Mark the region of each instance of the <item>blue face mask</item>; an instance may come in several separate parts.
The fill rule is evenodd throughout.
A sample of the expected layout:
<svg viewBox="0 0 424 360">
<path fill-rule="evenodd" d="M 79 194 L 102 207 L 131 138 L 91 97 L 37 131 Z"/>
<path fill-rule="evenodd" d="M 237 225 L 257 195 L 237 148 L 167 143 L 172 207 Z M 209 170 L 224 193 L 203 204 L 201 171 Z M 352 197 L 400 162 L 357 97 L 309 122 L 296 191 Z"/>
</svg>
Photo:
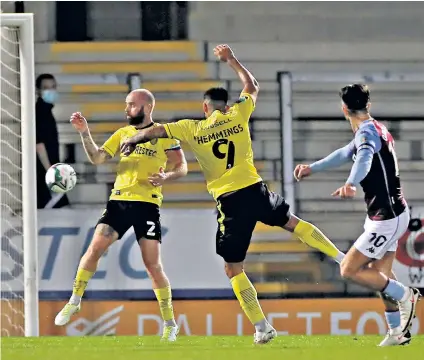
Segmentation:
<svg viewBox="0 0 424 360">
<path fill-rule="evenodd" d="M 51 104 L 55 104 L 57 101 L 59 96 L 57 91 L 53 89 L 46 89 L 48 90 L 43 90 L 41 94 L 42 99 L 47 103 Z"/>
</svg>

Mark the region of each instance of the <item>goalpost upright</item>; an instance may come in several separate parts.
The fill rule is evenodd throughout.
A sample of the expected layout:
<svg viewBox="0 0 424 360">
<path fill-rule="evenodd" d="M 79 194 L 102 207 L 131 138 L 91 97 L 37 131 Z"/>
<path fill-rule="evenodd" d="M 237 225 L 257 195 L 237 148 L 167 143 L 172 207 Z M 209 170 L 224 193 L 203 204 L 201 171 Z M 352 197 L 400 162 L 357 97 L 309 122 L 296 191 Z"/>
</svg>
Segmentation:
<svg viewBox="0 0 424 360">
<path fill-rule="evenodd" d="M 34 84 L 35 80 L 34 59 L 34 35 L 33 14 L 13 14 L 0 14 L 0 23 L 2 27 L 19 28 L 19 48 L 21 103 L 21 122 L 22 166 L 22 195 L 23 233 L 24 295 L 24 328 L 25 336 L 39 336 L 38 291 L 38 236 L 37 225 L 36 150 L 35 113 L 35 91 Z"/>
</svg>

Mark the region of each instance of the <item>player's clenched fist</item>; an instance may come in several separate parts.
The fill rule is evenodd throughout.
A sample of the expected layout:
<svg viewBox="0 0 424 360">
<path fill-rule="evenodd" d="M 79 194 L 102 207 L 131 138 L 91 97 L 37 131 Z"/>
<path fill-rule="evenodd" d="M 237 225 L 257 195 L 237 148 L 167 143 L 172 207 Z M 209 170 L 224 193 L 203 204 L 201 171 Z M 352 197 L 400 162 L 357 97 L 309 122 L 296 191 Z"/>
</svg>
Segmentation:
<svg viewBox="0 0 424 360">
<path fill-rule="evenodd" d="M 123 155 L 125 156 L 129 156 L 134 151 L 136 147 L 136 143 L 134 143 L 130 138 L 128 139 L 127 139 L 122 142 L 120 150 Z"/>
<path fill-rule="evenodd" d="M 216 46 L 213 51 L 214 51 L 214 55 L 218 57 L 218 59 L 224 62 L 226 62 L 234 58 L 234 54 L 231 48 L 226 44 L 222 44 L 217 46 Z"/>
<path fill-rule="evenodd" d="M 308 166 L 310 165 L 300 164 L 298 165 L 297 165 L 294 171 L 294 176 L 297 181 L 299 181 L 303 178 L 310 176 L 312 172 L 310 167 Z"/>
<path fill-rule="evenodd" d="M 71 115 L 70 121 L 74 128 L 80 133 L 86 131 L 88 128 L 87 120 L 84 117 L 80 112 L 76 112 Z"/>
<path fill-rule="evenodd" d="M 162 186 L 164 183 L 167 177 L 163 167 L 161 167 L 158 173 L 151 175 L 148 179 L 151 184 L 156 187 Z"/>
</svg>

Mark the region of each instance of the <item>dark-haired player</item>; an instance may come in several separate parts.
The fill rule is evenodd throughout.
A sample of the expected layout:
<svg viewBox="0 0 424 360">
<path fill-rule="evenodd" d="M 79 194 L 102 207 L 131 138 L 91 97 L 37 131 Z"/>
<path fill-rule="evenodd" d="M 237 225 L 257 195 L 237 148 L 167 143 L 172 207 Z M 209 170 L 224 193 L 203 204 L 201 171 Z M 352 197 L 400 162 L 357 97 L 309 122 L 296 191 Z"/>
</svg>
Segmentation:
<svg viewBox="0 0 424 360">
<path fill-rule="evenodd" d="M 222 61 L 226 62 L 238 75 L 244 87 L 239 99 L 232 107 L 228 106 L 228 92 L 221 88 L 210 89 L 204 94 L 203 110 L 207 118 L 203 120 L 183 120 L 154 128 L 143 130 L 124 143 L 122 151 L 129 155 L 137 144 L 144 143 L 156 138 L 175 138 L 188 143 L 192 149 L 206 178 L 208 191 L 216 199 L 218 214 L 218 229 L 216 239 L 216 251 L 226 262 L 225 268 L 235 294 L 243 310 L 256 329 L 254 339 L 255 343 L 266 343 L 276 336 L 276 331 L 266 320 L 258 301 L 256 291 L 243 270 L 243 264 L 255 225 L 259 221 L 271 226 L 279 226 L 292 232 L 304 242 L 341 262 L 343 255 L 320 230 L 313 225 L 298 218 L 290 213 L 289 206 L 281 196 L 270 191 L 259 175 L 254 165 L 251 139 L 248 124 L 249 119 L 254 109 L 259 89 L 258 83 L 251 73 L 236 59 L 231 49 L 226 45 L 219 45 L 214 50 L 215 55 Z"/>
<path fill-rule="evenodd" d="M 162 202 L 162 185 L 171 180 L 187 175 L 187 164 L 178 140 L 163 139 L 150 142 L 137 147 L 136 151 L 128 157 L 122 156 L 119 151 L 121 142 L 137 133 L 138 129 L 151 128 L 158 126 L 151 117 L 156 103 L 153 94 L 144 88 L 133 91 L 127 95 L 125 112 L 129 124 L 119 129 L 100 147 L 96 145 L 91 136 L 87 121 L 80 113 L 74 113 L 70 120 L 75 129 L 79 132 L 88 158 L 95 165 L 101 164 L 117 155 L 121 155 L 117 170 L 117 177 L 105 210 L 97 223 L 92 241 L 80 261 L 74 282 L 72 295 L 68 302 L 55 318 L 55 325 L 62 326 L 68 323 L 72 315 L 80 311 L 82 297 L 89 282 L 96 270 L 100 259 L 110 246 L 124 235 L 129 228 L 133 227 L 147 272 L 152 282 L 154 292 L 159 303 L 160 310 L 164 323 L 162 340 L 175 342 L 179 328 L 174 319 L 171 289 L 169 281 L 162 267 L 160 251 L 161 236 L 160 209 Z M 165 173 L 166 164 L 170 169 Z"/>
<path fill-rule="evenodd" d="M 402 345 L 411 341 L 409 329 L 415 315 L 416 304 L 420 296 L 418 289 L 406 287 L 397 281 L 392 273 L 392 266 L 399 239 L 407 229 L 410 217 L 408 206 L 403 196 L 393 138 L 385 126 L 372 118 L 369 112 L 370 106 L 370 95 L 367 85 L 354 84 L 345 87 L 341 90 L 342 110 L 354 133 L 354 140 L 344 147 L 335 151 L 325 158 L 310 165 L 297 165 L 294 176 L 299 180 L 312 174 L 339 166 L 353 158 L 354 164 L 345 185 L 336 190 L 332 195 L 344 198 L 353 198 L 356 193 L 356 186 L 361 185 L 365 194 L 365 200 L 367 207 L 367 216 L 364 226 L 364 233 L 358 238 L 341 263 L 341 275 L 345 278 L 382 293 L 386 306 L 386 319 L 390 330 L 379 346 Z M 394 305 L 390 298 L 395 300 Z"/>
</svg>

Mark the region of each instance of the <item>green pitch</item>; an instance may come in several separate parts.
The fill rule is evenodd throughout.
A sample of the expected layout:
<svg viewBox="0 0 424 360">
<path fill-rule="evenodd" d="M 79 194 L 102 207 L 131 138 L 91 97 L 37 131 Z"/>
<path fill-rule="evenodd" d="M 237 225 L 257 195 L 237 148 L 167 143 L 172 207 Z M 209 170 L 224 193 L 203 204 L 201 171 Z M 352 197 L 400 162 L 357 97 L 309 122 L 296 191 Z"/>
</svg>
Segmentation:
<svg viewBox="0 0 424 360">
<path fill-rule="evenodd" d="M 250 360 L 256 359 L 261 360 L 271 359 L 282 360 L 292 359 L 297 360 L 383 360 L 412 359 L 421 358 L 424 350 L 424 336 L 414 337 L 411 345 L 387 348 L 381 348 L 375 347 L 383 337 L 379 336 L 282 336 L 277 338 L 270 344 L 259 346 L 252 344 L 253 337 L 187 337 L 181 336 L 176 343 L 166 344 L 160 343 L 158 337 L 53 337 L 31 338 L 1 338 L 1 350 L 2 360 L 123 360 L 229 360 L 233 359 Z"/>
</svg>

